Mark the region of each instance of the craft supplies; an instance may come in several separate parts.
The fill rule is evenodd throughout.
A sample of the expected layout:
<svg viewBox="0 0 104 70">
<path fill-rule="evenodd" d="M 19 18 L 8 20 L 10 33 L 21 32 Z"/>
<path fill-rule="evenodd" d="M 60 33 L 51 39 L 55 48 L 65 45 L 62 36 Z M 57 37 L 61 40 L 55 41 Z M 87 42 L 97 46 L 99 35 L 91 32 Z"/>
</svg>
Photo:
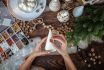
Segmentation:
<svg viewBox="0 0 104 70">
<path fill-rule="evenodd" d="M 60 3 L 60 1 L 58 0 L 51 0 L 50 4 L 49 5 L 50 10 L 54 12 L 59 11 L 61 6 Z"/>
<path fill-rule="evenodd" d="M 18 51 L 24 48 L 24 46 L 25 48 L 27 44 L 28 46 L 29 42 L 27 38 L 22 31 L 17 23 L 14 23 L 12 26 L 7 28 L 0 33 L 0 50 L 1 48 L 0 55 L 1 57 L 0 58 L 3 60 L 0 60 L 0 62 L 4 61 L 9 58 L 13 55 L 17 53 L 18 53 Z"/>
</svg>

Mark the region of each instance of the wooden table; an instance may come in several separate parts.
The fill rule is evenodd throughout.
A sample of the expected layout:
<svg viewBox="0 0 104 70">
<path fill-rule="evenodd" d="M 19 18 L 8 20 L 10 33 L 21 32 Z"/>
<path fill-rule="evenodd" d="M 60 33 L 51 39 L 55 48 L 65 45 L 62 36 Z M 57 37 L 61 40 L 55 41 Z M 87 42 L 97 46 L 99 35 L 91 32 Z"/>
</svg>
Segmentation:
<svg viewBox="0 0 104 70">
<path fill-rule="evenodd" d="M 48 70 L 65 70 L 65 67 L 63 59 L 60 55 L 53 55 L 49 56 L 44 56 L 36 58 L 36 59 L 33 63 L 33 65 L 38 66 L 40 66 L 46 68 Z M 74 63 L 78 70 L 98 70 L 96 67 L 100 66 L 98 65 L 97 65 L 91 68 L 88 68 L 86 63 L 84 61 L 82 57 L 83 54 L 84 56 L 84 52 L 85 50 L 82 50 L 82 51 L 75 54 L 72 54 L 70 55 Z M 42 17 L 43 18 L 45 23 L 48 24 L 54 24 L 52 25 L 56 24 L 57 28 L 59 25 L 57 25 L 61 23 L 57 20 L 56 16 L 57 14 L 57 12 L 55 13 L 52 12 L 48 10 L 49 11 L 45 11 L 40 17 Z M 96 50 L 100 53 L 101 53 L 102 57 L 103 60 L 104 58 L 104 52 L 99 52 L 102 51 L 104 51 L 104 43 L 102 43 L 92 42 L 89 46 L 89 48 L 85 49 L 87 50 L 91 47 L 96 47 Z M 47 5 L 48 7 L 48 3 L 51 1 L 49 0 L 47 0 L 48 2 L 47 1 Z M 4 0 L 6 4 L 6 2 L 8 0 Z M 101 64 L 103 65 L 99 65 L 102 66 L 104 65 L 104 64 Z M 46 34 L 45 32 L 45 34 L 43 33 L 45 36 Z M 102 49 L 99 49 L 100 48 Z M 104 63 L 104 60 L 103 61 Z"/>
</svg>

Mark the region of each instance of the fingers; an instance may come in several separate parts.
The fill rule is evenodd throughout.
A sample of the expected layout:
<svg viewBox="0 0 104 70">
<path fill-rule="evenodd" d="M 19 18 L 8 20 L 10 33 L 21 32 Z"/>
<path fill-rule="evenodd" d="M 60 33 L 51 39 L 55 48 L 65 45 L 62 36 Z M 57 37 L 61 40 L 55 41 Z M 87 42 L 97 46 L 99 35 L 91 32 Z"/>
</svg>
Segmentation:
<svg viewBox="0 0 104 70">
<path fill-rule="evenodd" d="M 62 49 L 57 46 L 51 41 L 51 42 L 53 46 L 57 51 L 60 55 L 63 55 L 64 53 L 63 49 Z"/>
<path fill-rule="evenodd" d="M 51 38 L 54 39 L 58 39 L 58 41 L 60 40 L 59 39 L 63 41 L 61 41 L 60 42 L 64 41 L 63 42 L 66 44 L 67 44 L 67 42 L 64 36 L 62 35 L 55 35 Z"/>
<path fill-rule="evenodd" d="M 40 52 L 38 56 L 40 56 L 49 55 L 50 53 L 50 51 L 42 51 L 44 52 Z"/>
<path fill-rule="evenodd" d="M 46 41 L 47 37 L 46 37 L 44 38 L 43 38 L 39 44 L 40 45 L 41 45 Z"/>
<path fill-rule="evenodd" d="M 63 47 L 65 45 L 67 44 L 62 40 L 58 38 L 52 38 L 53 42 L 55 40 L 61 43 Z"/>
<path fill-rule="evenodd" d="M 64 40 L 67 44 L 67 41 L 64 35 L 60 35 Z"/>
<path fill-rule="evenodd" d="M 63 40 L 65 41 L 66 40 L 64 35 L 60 34 L 61 35 L 55 35 L 52 37 L 59 37 Z"/>
<path fill-rule="evenodd" d="M 55 45 L 51 39 L 50 41 L 55 49 L 59 52 L 60 52 L 60 48 L 57 48 L 59 47 Z"/>
<path fill-rule="evenodd" d="M 30 56 L 34 58 L 39 56 L 43 56 L 48 55 L 52 52 L 49 51 L 36 51 L 32 53 L 31 54 Z"/>
<path fill-rule="evenodd" d="M 51 38 L 56 38 L 56 37 L 61 39 L 64 40 L 62 36 L 61 38 L 61 35 L 55 35 Z"/>
<path fill-rule="evenodd" d="M 35 47 L 39 49 L 43 46 L 40 46 L 46 41 L 47 37 L 46 37 L 42 39 L 40 43 Z"/>
</svg>

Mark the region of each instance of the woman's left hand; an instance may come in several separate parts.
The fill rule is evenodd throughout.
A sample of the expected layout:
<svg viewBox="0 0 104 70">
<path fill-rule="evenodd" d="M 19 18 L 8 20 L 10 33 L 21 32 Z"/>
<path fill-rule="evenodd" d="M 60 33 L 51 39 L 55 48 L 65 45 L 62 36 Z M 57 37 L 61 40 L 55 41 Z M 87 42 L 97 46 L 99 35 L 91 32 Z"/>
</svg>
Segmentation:
<svg viewBox="0 0 104 70">
<path fill-rule="evenodd" d="M 47 37 L 46 37 L 41 40 L 41 41 L 36 47 L 31 55 L 31 56 L 35 57 L 40 56 L 49 55 L 51 53 L 48 51 L 44 51 L 41 49 L 45 48 L 41 45 L 46 41 Z"/>
<path fill-rule="evenodd" d="M 49 51 L 45 51 L 41 50 L 43 49 L 43 46 L 42 46 L 44 42 L 45 42 L 47 38 L 46 38 L 42 39 L 42 40 L 36 47 L 33 52 L 33 53 L 30 54 L 28 58 L 26 58 L 26 59 L 22 65 L 20 66 L 19 70 L 30 70 L 32 63 L 36 57 L 40 56 L 49 55 L 50 52 Z"/>
</svg>

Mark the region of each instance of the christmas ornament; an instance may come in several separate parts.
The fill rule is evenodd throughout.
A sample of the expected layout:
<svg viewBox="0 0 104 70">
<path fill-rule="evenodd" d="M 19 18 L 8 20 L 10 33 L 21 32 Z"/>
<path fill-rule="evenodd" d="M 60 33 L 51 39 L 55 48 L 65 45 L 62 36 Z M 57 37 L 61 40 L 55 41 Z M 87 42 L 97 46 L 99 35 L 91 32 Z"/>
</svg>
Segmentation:
<svg viewBox="0 0 104 70">
<path fill-rule="evenodd" d="M 58 0 L 51 0 L 50 4 L 49 5 L 50 10 L 54 12 L 61 10 L 60 9 L 60 1 Z"/>
<path fill-rule="evenodd" d="M 68 21 L 70 16 L 68 11 L 67 10 L 64 10 L 60 11 L 57 15 L 57 19 L 61 22 L 67 22 Z"/>
<path fill-rule="evenodd" d="M 84 6 L 79 6 L 75 8 L 74 8 L 73 12 L 73 16 L 76 17 L 78 17 L 82 15 L 84 8 Z"/>
<path fill-rule="evenodd" d="M 88 46 L 88 42 L 86 41 L 80 40 L 78 44 L 78 47 L 82 49 L 86 49 Z"/>
<path fill-rule="evenodd" d="M 77 52 L 77 47 L 69 47 L 68 50 L 69 53 L 72 54 Z"/>
</svg>

